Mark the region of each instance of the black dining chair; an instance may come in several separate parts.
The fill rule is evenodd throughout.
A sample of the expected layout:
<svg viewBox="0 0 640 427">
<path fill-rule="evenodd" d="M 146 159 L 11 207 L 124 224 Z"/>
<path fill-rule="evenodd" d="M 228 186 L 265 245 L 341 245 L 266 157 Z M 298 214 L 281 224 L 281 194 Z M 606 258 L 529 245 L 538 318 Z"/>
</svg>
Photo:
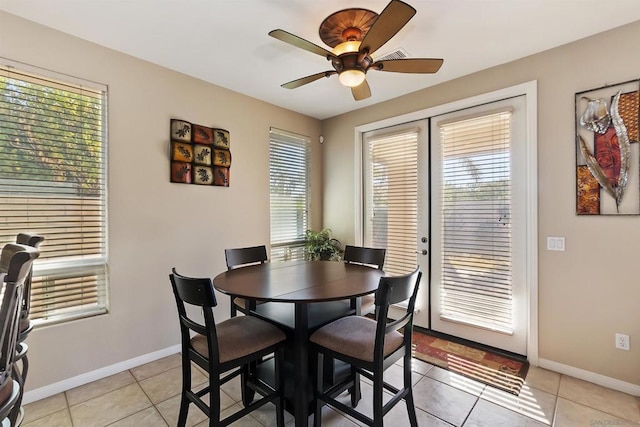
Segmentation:
<svg viewBox="0 0 640 427">
<path fill-rule="evenodd" d="M 21 367 L 16 364 L 13 370 L 13 376 L 20 384 L 20 391 L 18 399 L 10 416 L 11 423 L 16 425 L 20 415 L 25 383 L 28 375 L 29 363 L 27 355 L 28 345 L 24 342 L 33 328 L 30 318 L 31 296 L 31 291 L 33 271 L 33 262 L 29 271 L 24 281 L 24 289 L 21 304 L 21 310 L 19 324 L 19 333 L 16 346 L 16 355 L 15 362 L 21 361 Z M 19 233 L 16 238 L 16 243 L 36 248 L 44 241 L 44 236 L 27 233 Z"/>
<path fill-rule="evenodd" d="M 226 426 L 236 421 L 250 412 L 270 402 L 276 405 L 276 425 L 280 427 L 284 426 L 282 374 L 282 364 L 284 353 L 285 334 L 275 326 L 253 316 L 236 316 L 216 325 L 213 310 L 217 303 L 211 279 L 205 278 L 191 278 L 178 274 L 174 267 L 170 278 L 179 316 L 182 347 L 182 388 L 178 427 L 185 427 L 189 406 L 192 402 L 208 416 L 210 427 Z M 240 374 L 243 393 L 247 387 L 263 397 L 249 403 L 245 407 L 224 419 L 220 420 L 220 387 Z M 268 385 L 249 371 L 249 365 L 272 353 L 275 365 L 274 386 Z M 207 386 L 197 392 L 192 389 L 191 378 L 192 361 L 209 373 L 209 381 Z M 204 323 L 191 317 L 187 313 L 185 305 L 199 307 L 204 316 Z M 209 393 L 208 405 L 202 398 Z M 196 332 L 192 338 L 191 331 Z"/>
<path fill-rule="evenodd" d="M 382 427 L 384 415 L 401 400 L 405 400 L 411 426 L 417 427 L 417 420 L 413 397 L 411 379 L 411 352 L 413 321 L 413 314 L 421 273 L 418 268 L 410 274 L 392 277 L 382 277 L 375 296 L 376 320 L 361 316 L 350 316 L 339 319 L 317 330 L 310 336 L 311 348 L 317 358 L 316 404 L 314 420 L 314 427 L 321 427 L 321 408 L 326 404 L 350 415 L 359 421 L 369 426 Z M 373 418 L 368 417 L 355 409 L 344 404 L 335 398 L 344 391 L 354 387 L 355 373 L 365 376 L 373 382 Z M 325 390 L 323 383 L 323 357 L 329 357 L 343 361 L 351 365 L 352 375 Z M 402 357 L 404 377 L 403 388 L 399 389 L 383 381 L 383 372 Z M 409 299 L 407 311 L 402 317 L 394 321 L 388 322 L 387 317 L 389 306 Z M 387 403 L 383 405 L 383 388 L 391 391 L 394 395 Z"/>
<path fill-rule="evenodd" d="M 2 288 L 2 301 L 0 307 L 0 421 L 9 417 L 16 406 L 18 399 L 22 393 L 22 386 L 19 380 L 14 378 L 13 371 L 16 357 L 22 299 L 22 295 L 24 291 L 24 282 L 30 271 L 33 260 L 39 256 L 38 249 L 22 245 L 12 244 L 5 244 L 0 254 L 0 284 Z M 15 421 L 10 421 L 9 425 L 16 425 Z"/>
<path fill-rule="evenodd" d="M 225 257 L 228 271 L 235 268 L 264 263 L 268 261 L 266 247 L 265 245 L 259 246 L 225 249 Z M 231 310 L 231 317 L 235 317 L 238 311 L 247 314 L 249 310 L 249 302 L 242 298 L 236 297 L 232 297 L 230 302 Z"/>
<path fill-rule="evenodd" d="M 365 265 L 374 267 L 382 271 L 385 261 L 386 249 L 382 248 L 375 248 L 347 245 L 346 244 L 343 256 L 343 261 L 347 263 Z M 368 295 L 361 297 L 360 308 L 361 314 L 368 314 L 373 312 L 374 308 L 374 295 Z"/>
</svg>

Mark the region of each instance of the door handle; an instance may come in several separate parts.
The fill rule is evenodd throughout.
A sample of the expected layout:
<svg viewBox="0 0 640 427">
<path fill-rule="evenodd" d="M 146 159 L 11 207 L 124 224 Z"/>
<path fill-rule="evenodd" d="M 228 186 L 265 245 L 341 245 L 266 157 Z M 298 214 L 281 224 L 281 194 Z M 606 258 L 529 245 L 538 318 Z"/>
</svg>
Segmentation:
<svg viewBox="0 0 640 427">
<path fill-rule="evenodd" d="M 428 251 L 425 249 L 424 249 L 420 251 L 416 251 L 417 254 L 426 255 L 428 254 Z"/>
</svg>

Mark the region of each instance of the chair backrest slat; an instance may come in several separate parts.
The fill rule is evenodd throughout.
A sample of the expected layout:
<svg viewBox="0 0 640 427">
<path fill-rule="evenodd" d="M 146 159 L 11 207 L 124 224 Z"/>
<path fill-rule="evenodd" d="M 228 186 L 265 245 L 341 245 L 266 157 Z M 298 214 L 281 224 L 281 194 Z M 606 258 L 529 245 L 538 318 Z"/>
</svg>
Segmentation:
<svg viewBox="0 0 640 427">
<path fill-rule="evenodd" d="M 183 325 L 192 330 L 200 334 L 204 335 L 207 333 L 206 328 L 206 327 L 192 320 L 185 315 L 180 315 L 180 319 Z"/>
<path fill-rule="evenodd" d="M 203 307 L 214 307 L 218 304 L 215 296 L 211 279 L 191 278 L 179 275 L 174 268 L 172 273 L 175 290 L 182 301 L 191 305 Z"/>
<path fill-rule="evenodd" d="M 34 234 L 23 233 L 19 233 L 16 238 L 16 243 L 38 248 L 39 246 L 45 239 L 43 236 Z"/>
<path fill-rule="evenodd" d="M 392 277 L 381 277 L 379 288 L 376 294 L 376 305 L 382 305 L 388 302 L 389 305 L 396 304 L 410 299 L 414 291 L 415 284 L 415 280 L 411 280 L 414 274 L 422 274 L 416 270 L 408 275 Z M 381 301 L 378 303 L 378 298 Z"/>
<path fill-rule="evenodd" d="M 383 269 L 386 252 L 386 250 L 382 248 L 372 248 L 347 245 L 346 244 L 343 256 L 343 260 L 348 263 L 367 265 L 374 266 L 381 270 Z"/>
<path fill-rule="evenodd" d="M 242 266 L 265 263 L 268 259 L 265 245 L 241 248 L 225 249 L 225 253 L 226 263 L 228 270 Z"/>
</svg>

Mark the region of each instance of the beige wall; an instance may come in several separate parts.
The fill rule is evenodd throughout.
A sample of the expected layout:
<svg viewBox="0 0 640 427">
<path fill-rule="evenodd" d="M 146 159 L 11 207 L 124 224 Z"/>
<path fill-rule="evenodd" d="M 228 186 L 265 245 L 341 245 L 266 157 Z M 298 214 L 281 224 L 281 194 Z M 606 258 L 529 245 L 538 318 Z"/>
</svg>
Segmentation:
<svg viewBox="0 0 640 427">
<path fill-rule="evenodd" d="M 319 121 L 151 64 L 0 12 L 0 56 L 32 65 L 106 84 L 109 88 L 109 240 L 110 314 L 34 330 L 28 340 L 31 365 L 27 386 L 30 390 L 178 344 L 177 316 L 168 278 L 171 266 L 186 274 L 213 276 L 225 269 L 224 247 L 269 243 L 269 203 L 268 150 L 270 125 L 309 136 L 312 142 L 312 227 L 320 227 L 322 218 L 321 193 L 322 176 Z M 169 183 L 168 138 L 170 118 L 178 118 L 205 125 L 227 128 L 231 135 L 232 168 L 229 189 Z M 223 297 L 216 313 L 220 318 L 229 316 L 228 300 Z"/>
<path fill-rule="evenodd" d="M 578 217 L 575 213 L 575 193 L 574 94 L 580 91 L 640 78 L 640 57 L 637 53 L 637 42 L 640 38 L 640 21 L 627 26 L 545 52 L 471 75 L 354 112 L 323 121 L 325 169 L 324 182 L 324 226 L 332 229 L 337 237 L 347 243 L 355 241 L 353 199 L 354 127 L 534 80 L 538 80 L 538 135 L 539 353 L 540 358 L 621 380 L 640 386 L 640 288 L 638 254 L 640 247 L 640 217 Z M 566 252 L 550 252 L 546 250 L 546 236 L 566 236 Z M 614 332 L 630 334 L 631 352 L 614 349 Z"/>
</svg>

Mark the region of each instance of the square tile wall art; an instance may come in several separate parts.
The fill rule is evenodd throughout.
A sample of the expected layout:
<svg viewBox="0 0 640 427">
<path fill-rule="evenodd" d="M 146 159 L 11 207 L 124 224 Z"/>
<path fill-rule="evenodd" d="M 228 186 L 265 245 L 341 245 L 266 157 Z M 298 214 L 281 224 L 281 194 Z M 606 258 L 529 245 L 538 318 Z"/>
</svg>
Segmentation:
<svg viewBox="0 0 640 427">
<path fill-rule="evenodd" d="M 640 79 L 581 92 L 575 94 L 576 160 L 576 214 L 581 215 L 640 215 L 640 164 L 639 124 L 640 108 L 639 102 L 640 92 Z"/>
<path fill-rule="evenodd" d="M 228 187 L 231 163 L 230 142 L 230 133 L 225 129 L 213 128 L 191 123 L 183 120 L 171 119 L 170 124 L 170 157 L 171 161 L 170 174 L 170 181 L 176 183 L 210 185 Z"/>
</svg>

